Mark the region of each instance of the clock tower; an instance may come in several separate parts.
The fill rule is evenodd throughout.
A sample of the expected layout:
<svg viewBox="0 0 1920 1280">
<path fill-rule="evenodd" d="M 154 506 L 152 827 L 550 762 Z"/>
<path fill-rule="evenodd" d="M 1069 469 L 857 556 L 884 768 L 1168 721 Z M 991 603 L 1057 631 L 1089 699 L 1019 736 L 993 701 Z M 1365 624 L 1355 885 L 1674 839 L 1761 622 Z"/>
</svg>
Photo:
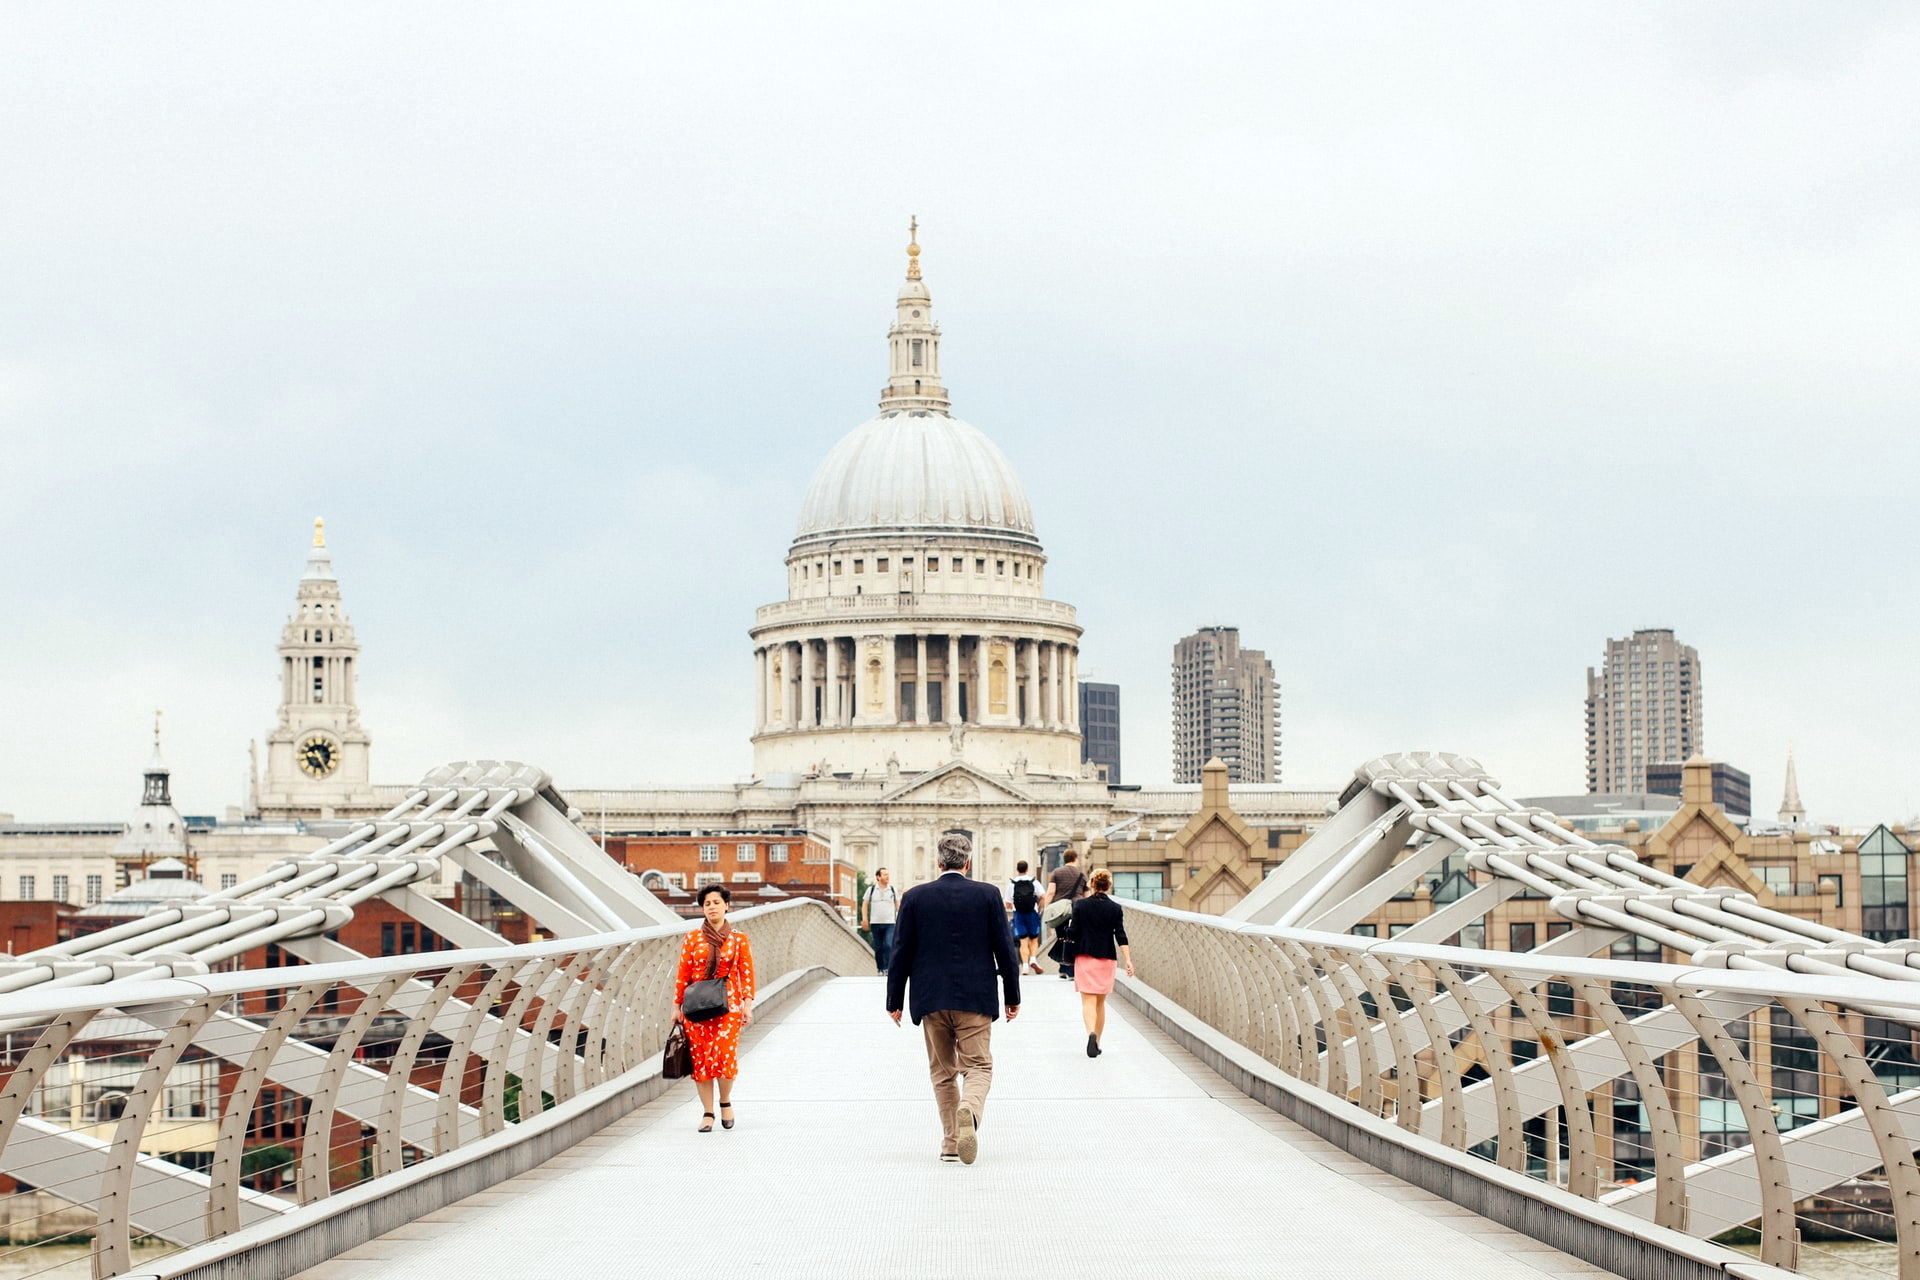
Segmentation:
<svg viewBox="0 0 1920 1280">
<path fill-rule="evenodd" d="M 315 519 L 313 540 L 299 585 L 295 612 L 289 617 L 279 644 L 281 695 L 277 724 L 267 738 L 267 771 L 259 790 L 259 810 L 265 816 L 334 817 L 363 812 L 375 804 L 369 780 L 369 736 L 360 724 L 355 688 L 360 649 L 341 603 L 339 585 L 331 566 L 322 519 Z"/>
</svg>

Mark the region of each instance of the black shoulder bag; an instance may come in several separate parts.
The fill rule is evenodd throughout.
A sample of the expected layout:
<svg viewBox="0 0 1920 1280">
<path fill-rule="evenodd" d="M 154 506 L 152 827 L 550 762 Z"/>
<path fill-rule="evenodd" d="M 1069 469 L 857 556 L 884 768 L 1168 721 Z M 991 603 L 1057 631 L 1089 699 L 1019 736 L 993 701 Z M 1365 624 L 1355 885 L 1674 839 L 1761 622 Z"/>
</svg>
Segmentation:
<svg viewBox="0 0 1920 1280">
<path fill-rule="evenodd" d="M 728 1011 L 728 997 L 725 979 L 715 977 L 720 949 L 709 944 L 709 958 L 706 978 L 688 985 L 683 994 L 681 1009 L 682 1016 L 689 1022 L 704 1022 L 724 1016 Z"/>
</svg>

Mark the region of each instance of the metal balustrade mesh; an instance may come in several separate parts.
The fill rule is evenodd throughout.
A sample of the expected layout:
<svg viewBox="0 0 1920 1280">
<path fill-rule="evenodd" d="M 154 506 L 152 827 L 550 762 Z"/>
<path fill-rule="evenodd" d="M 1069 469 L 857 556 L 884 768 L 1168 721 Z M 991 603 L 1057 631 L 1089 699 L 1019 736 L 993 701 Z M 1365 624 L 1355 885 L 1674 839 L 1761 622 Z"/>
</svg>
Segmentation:
<svg viewBox="0 0 1920 1280">
<path fill-rule="evenodd" d="M 1920 1276 L 1920 1184 L 1911 1151 L 1920 1141 L 1920 1073 L 1909 1049 L 1920 1000 L 1894 983 L 1869 1013 L 1852 1001 L 1806 993 L 1810 981 L 1782 974 L 1775 990 L 1758 974 L 1729 975 L 1721 988 L 1701 969 L 1410 945 L 1244 924 L 1129 903 L 1127 920 L 1140 981 L 1287 1074 L 1408 1132 L 1676 1229 L 1745 1245 L 1768 1263 L 1817 1271 L 1838 1242 L 1894 1239 L 1873 1261 L 1849 1252 L 1843 1273 Z"/>
<path fill-rule="evenodd" d="M 9 1028 L 0 1070 L 0 1222 L 6 1223 L 0 1273 L 21 1277 L 56 1274 L 109 1276 L 408 1168 L 570 1104 L 587 1091 L 646 1065 L 664 1043 L 683 927 L 661 926 L 618 935 L 489 951 L 441 952 L 314 968 L 295 966 L 125 988 L 118 1007 L 111 986 L 0 997 L 0 1024 Z M 752 940 L 762 989 L 789 973 L 818 965 L 843 974 L 871 971 L 871 956 L 837 914 L 815 902 L 798 901 L 735 915 Z"/>
</svg>

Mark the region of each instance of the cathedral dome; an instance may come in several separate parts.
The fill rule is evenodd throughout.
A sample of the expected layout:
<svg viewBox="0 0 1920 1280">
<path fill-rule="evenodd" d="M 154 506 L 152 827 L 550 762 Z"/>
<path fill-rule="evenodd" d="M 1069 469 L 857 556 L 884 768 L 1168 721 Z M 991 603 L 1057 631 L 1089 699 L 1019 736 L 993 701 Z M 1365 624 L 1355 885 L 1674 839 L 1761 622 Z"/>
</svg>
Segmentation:
<svg viewBox="0 0 1920 1280">
<path fill-rule="evenodd" d="M 988 437 L 969 424 L 936 408 L 889 408 L 850 433 L 832 449 L 814 475 L 801 507 L 795 543 L 862 534 L 956 532 L 1006 538 L 1038 547 L 1031 510 L 1024 488 L 1008 459 Z"/>
</svg>

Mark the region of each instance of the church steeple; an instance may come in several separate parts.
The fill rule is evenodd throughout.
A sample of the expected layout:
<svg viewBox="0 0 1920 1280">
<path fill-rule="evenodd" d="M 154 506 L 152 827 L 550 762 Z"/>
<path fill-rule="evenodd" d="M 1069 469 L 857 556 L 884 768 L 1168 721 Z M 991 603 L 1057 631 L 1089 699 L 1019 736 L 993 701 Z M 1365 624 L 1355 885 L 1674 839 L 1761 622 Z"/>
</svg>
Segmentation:
<svg viewBox="0 0 1920 1280">
<path fill-rule="evenodd" d="M 161 710 L 156 709 L 153 733 L 153 753 L 144 775 L 142 806 L 170 806 L 170 772 L 161 754 L 160 731 Z"/>
<path fill-rule="evenodd" d="M 946 412 L 950 400 L 940 381 L 940 329 L 933 321 L 930 294 L 922 278 L 916 216 L 910 223 L 907 275 L 898 295 L 896 320 L 889 332 L 889 380 L 880 400 L 880 410 L 932 410 Z"/>
<path fill-rule="evenodd" d="M 175 807 L 170 795 L 170 771 L 162 756 L 160 741 L 160 711 L 155 711 L 153 754 L 144 770 L 142 799 L 128 827 L 126 836 L 116 845 L 115 852 L 122 857 L 137 858 L 143 867 L 155 859 L 169 857 L 190 857 L 184 820 Z"/>
<path fill-rule="evenodd" d="M 278 647 L 282 688 L 277 724 L 268 737 L 267 775 L 259 802 L 262 813 L 301 815 L 322 814 L 370 800 L 368 777 L 368 735 L 361 725 L 356 690 L 360 650 L 351 622 L 343 609 L 340 586 L 332 565 L 323 520 L 316 519 L 292 614 L 288 618 Z"/>
<path fill-rule="evenodd" d="M 1786 763 L 1784 793 L 1778 819 L 1783 826 L 1796 827 L 1805 824 L 1805 810 L 1798 791 L 1796 767 L 1790 742 Z"/>
</svg>

